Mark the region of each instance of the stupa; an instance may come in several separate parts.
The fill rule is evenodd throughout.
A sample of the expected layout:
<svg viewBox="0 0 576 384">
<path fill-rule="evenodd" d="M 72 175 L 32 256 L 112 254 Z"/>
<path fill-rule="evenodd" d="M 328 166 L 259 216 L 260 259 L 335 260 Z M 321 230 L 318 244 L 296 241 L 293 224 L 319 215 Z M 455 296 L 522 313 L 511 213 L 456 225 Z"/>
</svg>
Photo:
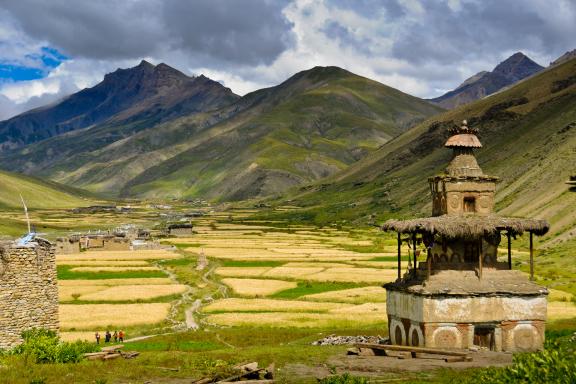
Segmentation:
<svg viewBox="0 0 576 384">
<path fill-rule="evenodd" d="M 398 279 L 383 286 L 387 289 L 387 307 L 389 334 L 393 344 L 417 346 L 465 349 L 475 346 L 496 351 L 533 351 L 543 348 L 548 290 L 533 282 L 533 235 L 544 235 L 550 226 L 545 220 L 500 217 L 494 213 L 494 195 L 498 178 L 484 174 L 474 155 L 474 150 L 482 146 L 477 136 L 477 130 L 468 126 L 465 120 L 460 127 L 455 127 L 444 146 L 453 150 L 453 157 L 443 174 L 429 178 L 432 201 L 432 217 L 402 221 L 389 219 L 383 226 L 383 231 L 397 231 L 398 247 Z M 530 276 L 512 269 L 511 240 L 526 232 L 530 235 Z M 401 250 L 403 243 L 409 243 L 409 261 L 407 272 L 402 276 Z M 507 260 L 499 261 L 497 255 L 503 235 L 507 243 Z M 422 250 L 426 253 L 426 261 L 418 261 L 417 257 Z"/>
</svg>

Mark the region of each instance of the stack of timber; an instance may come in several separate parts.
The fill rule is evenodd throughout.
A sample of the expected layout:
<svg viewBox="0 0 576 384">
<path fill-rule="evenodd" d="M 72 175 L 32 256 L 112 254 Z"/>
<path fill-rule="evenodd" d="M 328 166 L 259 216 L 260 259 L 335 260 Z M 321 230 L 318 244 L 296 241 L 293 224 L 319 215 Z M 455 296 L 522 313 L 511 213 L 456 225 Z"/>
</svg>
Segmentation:
<svg viewBox="0 0 576 384">
<path fill-rule="evenodd" d="M 472 361 L 472 357 L 469 352 L 447 350 L 438 348 L 427 348 L 407 346 L 366 343 L 357 343 L 354 348 L 348 349 L 348 355 L 373 356 L 386 356 L 395 357 L 401 359 L 421 358 L 428 359 L 436 359 L 443 360 L 446 362 L 457 362 Z"/>
<path fill-rule="evenodd" d="M 241 382 L 245 382 L 246 381 L 252 384 L 271 384 L 275 382 L 273 379 L 274 373 L 274 364 L 272 364 L 266 368 L 258 368 L 258 362 L 239 364 L 232 369 L 238 373 L 231 376 L 222 378 L 221 376 L 207 377 L 191 382 L 194 384 L 224 383 Z"/>
<path fill-rule="evenodd" d="M 100 352 L 89 353 L 85 353 L 84 357 L 89 360 L 102 360 L 104 361 L 116 359 L 121 357 L 125 359 L 131 359 L 137 357 L 140 353 L 136 351 L 123 352 L 122 349 L 125 345 L 114 345 L 116 346 L 103 347 Z"/>
</svg>

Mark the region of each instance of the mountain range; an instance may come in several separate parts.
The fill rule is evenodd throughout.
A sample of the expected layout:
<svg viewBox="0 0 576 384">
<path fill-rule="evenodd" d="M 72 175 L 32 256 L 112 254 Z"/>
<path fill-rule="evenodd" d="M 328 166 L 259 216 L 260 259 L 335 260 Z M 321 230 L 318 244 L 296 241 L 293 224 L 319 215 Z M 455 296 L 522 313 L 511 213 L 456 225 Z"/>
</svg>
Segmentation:
<svg viewBox="0 0 576 384">
<path fill-rule="evenodd" d="M 554 66 L 494 95 L 434 116 L 403 133 L 343 171 L 316 184 L 303 187 L 287 196 L 291 205 L 301 206 L 305 210 L 297 210 L 295 214 L 323 224 L 340 220 L 355 220 L 359 218 L 381 221 L 390 217 L 428 216 L 432 210 L 427 179 L 443 171 L 452 156 L 451 151 L 443 146 L 449 135 L 448 129 L 466 119 L 471 127 L 479 128 L 479 137 L 483 146 L 475 155 L 484 173 L 500 177 L 496 195 L 496 209 L 504 215 L 546 218 L 553 226 L 545 241 L 556 242 L 576 237 L 576 195 L 565 183 L 576 168 L 576 58 Z"/>
<path fill-rule="evenodd" d="M 100 84 L 72 95 L 58 104 L 16 116 L 0 125 L 0 135 L 5 142 L 0 158 L 5 168 L 117 197 L 174 198 L 202 197 L 217 200 L 238 200 L 283 192 L 288 188 L 322 178 L 340 171 L 415 124 L 441 111 L 439 107 L 379 83 L 336 67 L 318 67 L 298 73 L 279 85 L 239 97 L 220 84 L 203 76 L 189 77 L 163 63 L 155 66 L 143 61 L 139 66 L 110 73 Z"/>
<path fill-rule="evenodd" d="M 540 148 L 555 137 L 554 129 L 570 133 L 572 108 L 562 103 L 573 94 L 575 79 L 571 57 L 531 76 L 538 66 L 521 54 L 515 54 L 490 72 L 477 74 L 454 91 L 470 89 L 495 76 L 517 82 L 501 89 L 492 95 L 445 112 L 441 107 L 337 67 L 316 67 L 296 74 L 277 86 L 259 90 L 241 97 L 219 83 L 202 76 L 190 77 L 165 64 L 153 65 L 144 61 L 134 68 L 120 69 L 106 76 L 101 83 L 72 95 L 56 104 L 33 110 L 0 123 L 2 142 L 0 157 L 3 168 L 109 196 L 154 199 L 201 197 L 215 201 L 241 200 L 283 195 L 292 190 L 290 196 L 314 213 L 317 208 L 326 215 L 334 208 L 343 218 L 370 212 L 379 207 L 380 212 L 425 212 L 427 201 L 423 180 L 433 171 L 437 172 L 449 155 L 441 150 L 447 127 L 464 118 L 480 125 L 494 158 L 487 162 L 497 174 L 509 175 L 511 181 L 535 171 L 526 168 L 532 155 L 540 164 L 556 158 L 549 168 L 555 170 L 554 188 L 561 189 L 556 182 L 566 175 L 556 167 L 573 168 L 568 151 L 571 135 L 563 142 Z M 539 190 L 529 179 L 524 184 L 530 185 L 528 207 L 541 200 L 533 195 Z M 542 117 L 543 111 L 555 107 L 558 115 Z M 515 184 L 512 195 L 521 194 L 525 186 Z M 507 166 L 516 164 L 526 173 L 516 173 Z M 534 173 L 533 180 L 543 180 L 542 174 Z M 504 132 L 511 132 L 509 140 L 503 140 Z M 522 145 L 514 145 L 516 136 Z"/>
<path fill-rule="evenodd" d="M 491 72 L 487 71 L 480 72 L 471 77 L 466 80 L 454 90 L 450 91 L 439 97 L 429 100 L 433 103 L 447 109 L 451 109 L 485 97 L 501 90 L 506 87 L 516 83 L 545 69 L 520 52 L 517 52 L 504 61 L 497 65 Z"/>
</svg>

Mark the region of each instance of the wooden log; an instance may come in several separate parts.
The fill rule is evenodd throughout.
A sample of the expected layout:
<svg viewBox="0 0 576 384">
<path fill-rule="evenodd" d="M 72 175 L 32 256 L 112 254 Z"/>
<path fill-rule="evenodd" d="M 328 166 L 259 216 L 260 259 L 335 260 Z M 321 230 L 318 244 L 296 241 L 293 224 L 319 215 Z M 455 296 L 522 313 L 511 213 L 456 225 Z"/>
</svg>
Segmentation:
<svg viewBox="0 0 576 384">
<path fill-rule="evenodd" d="M 192 382 L 192 384 L 208 384 L 214 382 L 214 378 L 210 377 L 205 377 L 207 378 L 202 378 Z"/>
<path fill-rule="evenodd" d="M 246 372 L 233 376 L 223 379 L 220 381 L 218 381 L 218 383 L 239 381 L 242 379 L 248 378 L 252 376 L 256 378 L 259 378 L 260 374 L 263 374 L 267 371 L 264 369 L 258 369 L 254 371 Z"/>
<path fill-rule="evenodd" d="M 368 348 L 376 350 L 380 350 L 401 351 L 405 351 L 419 353 L 423 353 L 443 355 L 450 356 L 466 356 L 470 355 L 466 352 L 453 351 L 436 348 L 429 348 L 408 346 L 394 345 L 390 345 L 367 343 L 358 343 L 354 345 L 359 348 Z"/>
<path fill-rule="evenodd" d="M 101 350 L 103 352 L 113 352 L 121 349 L 124 348 L 124 345 L 113 345 L 115 346 L 102 347 Z"/>
<path fill-rule="evenodd" d="M 103 357 L 103 360 L 109 360 L 116 359 L 122 356 L 118 353 L 119 354 L 108 354 Z"/>
<path fill-rule="evenodd" d="M 247 372 L 252 372 L 257 370 L 258 368 L 258 362 L 252 362 L 250 363 L 246 363 L 239 365 L 235 366 L 234 369 L 236 369 Z"/>
<path fill-rule="evenodd" d="M 84 353 L 83 356 L 89 358 L 87 357 L 99 356 L 103 356 L 107 354 L 107 352 L 95 352 L 93 353 Z"/>
<path fill-rule="evenodd" d="M 100 355 L 94 355 L 86 357 L 87 360 L 104 360 L 104 358 L 106 355 L 107 354 L 104 354 Z"/>
<path fill-rule="evenodd" d="M 264 379 L 272 380 L 274 378 L 275 372 L 275 365 L 276 364 L 272 363 L 266 368 L 266 371 L 264 375 Z"/>
<path fill-rule="evenodd" d="M 208 377 L 204 378 L 202 378 L 192 382 L 192 384 L 208 384 L 214 382 L 214 378 Z"/>
<path fill-rule="evenodd" d="M 250 380 L 244 381 L 242 382 L 246 382 L 250 384 L 271 384 L 275 383 L 275 380 L 261 379 L 263 380 Z M 232 383 L 238 383 L 234 381 L 218 381 L 217 383 L 219 384 Z"/>
</svg>

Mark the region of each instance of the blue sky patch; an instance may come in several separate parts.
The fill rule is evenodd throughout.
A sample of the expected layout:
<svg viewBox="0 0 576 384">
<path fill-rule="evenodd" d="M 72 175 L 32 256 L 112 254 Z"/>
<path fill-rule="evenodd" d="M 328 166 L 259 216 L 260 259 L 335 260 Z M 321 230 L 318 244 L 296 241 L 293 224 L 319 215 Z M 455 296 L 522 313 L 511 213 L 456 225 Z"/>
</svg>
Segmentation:
<svg viewBox="0 0 576 384">
<path fill-rule="evenodd" d="M 54 48 L 48 47 L 42 47 L 39 53 L 37 53 L 26 55 L 26 59 L 35 63 L 37 65 L 31 66 L 25 66 L 10 62 L 11 63 L 3 62 L 0 58 L 0 81 L 15 81 L 13 82 L 32 80 L 44 78 L 49 74 L 51 70 L 59 66 L 64 61 L 68 59 L 67 57 Z"/>
</svg>

